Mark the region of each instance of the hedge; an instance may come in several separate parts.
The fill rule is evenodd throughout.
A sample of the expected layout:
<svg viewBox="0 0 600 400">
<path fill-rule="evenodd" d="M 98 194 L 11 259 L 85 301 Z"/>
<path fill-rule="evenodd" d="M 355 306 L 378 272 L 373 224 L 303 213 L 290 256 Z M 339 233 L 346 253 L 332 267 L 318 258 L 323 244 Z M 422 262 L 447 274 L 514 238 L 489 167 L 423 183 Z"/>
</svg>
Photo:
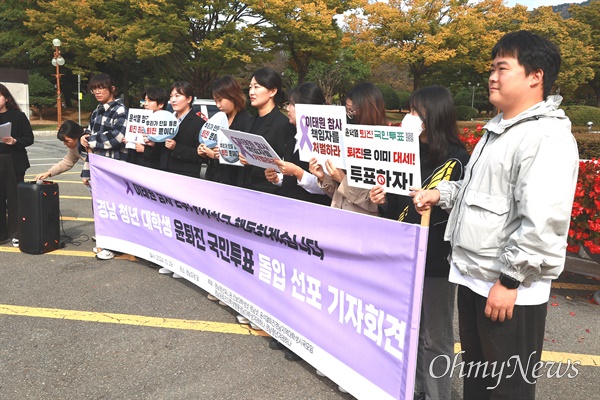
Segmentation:
<svg viewBox="0 0 600 400">
<path fill-rule="evenodd" d="M 583 126 L 587 126 L 588 122 L 592 121 L 595 127 L 595 130 L 600 130 L 600 108 L 588 106 L 566 106 L 562 107 L 565 111 L 566 114 L 570 119 L 573 125 Z"/>
<path fill-rule="evenodd" d="M 478 115 L 478 111 L 474 108 L 473 108 L 469 106 L 458 105 L 460 106 L 456 106 L 456 115 L 458 120 L 461 121 L 468 121 L 477 117 Z"/>
<path fill-rule="evenodd" d="M 400 101 L 398 95 L 390 85 L 384 84 L 378 84 L 374 86 L 376 86 L 381 92 L 384 98 L 385 106 L 387 110 L 398 110 L 400 107 Z"/>
</svg>

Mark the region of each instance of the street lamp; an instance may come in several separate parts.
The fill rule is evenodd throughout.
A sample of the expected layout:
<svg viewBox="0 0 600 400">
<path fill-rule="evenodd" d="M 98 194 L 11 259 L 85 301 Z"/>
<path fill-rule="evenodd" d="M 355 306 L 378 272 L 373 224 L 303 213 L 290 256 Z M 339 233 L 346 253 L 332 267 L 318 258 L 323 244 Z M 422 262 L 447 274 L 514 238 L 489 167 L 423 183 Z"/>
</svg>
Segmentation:
<svg viewBox="0 0 600 400">
<path fill-rule="evenodd" d="M 62 106 L 60 84 L 60 75 L 59 67 L 65 65 L 65 61 L 61 54 L 59 48 L 62 42 L 56 38 L 52 41 L 53 46 L 55 47 L 54 56 L 51 62 L 56 68 L 56 75 L 57 100 L 57 117 L 58 127 L 60 128 L 62 121 Z"/>
<path fill-rule="evenodd" d="M 475 88 L 480 86 L 478 82 L 476 85 L 471 86 L 471 82 L 468 82 L 469 87 L 472 89 L 472 97 L 471 108 L 474 108 L 474 100 Z"/>
</svg>

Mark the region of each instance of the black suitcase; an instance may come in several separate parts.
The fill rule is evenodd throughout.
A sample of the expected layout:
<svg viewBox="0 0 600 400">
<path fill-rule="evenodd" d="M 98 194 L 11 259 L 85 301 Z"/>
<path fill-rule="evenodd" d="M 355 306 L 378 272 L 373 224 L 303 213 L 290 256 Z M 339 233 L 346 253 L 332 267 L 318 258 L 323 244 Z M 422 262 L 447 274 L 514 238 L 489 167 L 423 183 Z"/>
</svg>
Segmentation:
<svg viewBox="0 0 600 400">
<path fill-rule="evenodd" d="M 48 181 L 41 181 L 41 183 L 31 182 L 22 182 L 18 184 L 17 192 L 18 202 L 18 230 L 19 248 L 21 252 L 32 254 L 41 254 L 58 249 L 60 242 L 59 189 L 58 184 Z"/>
</svg>

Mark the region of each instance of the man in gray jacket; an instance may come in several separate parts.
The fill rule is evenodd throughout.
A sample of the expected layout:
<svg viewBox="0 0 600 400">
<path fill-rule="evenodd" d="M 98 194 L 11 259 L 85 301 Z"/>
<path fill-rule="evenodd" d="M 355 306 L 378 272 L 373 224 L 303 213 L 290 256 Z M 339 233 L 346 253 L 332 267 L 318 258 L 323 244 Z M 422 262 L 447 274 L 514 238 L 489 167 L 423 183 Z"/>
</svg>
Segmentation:
<svg viewBox="0 0 600 400">
<path fill-rule="evenodd" d="M 458 284 L 459 329 L 462 349 L 463 371 L 453 371 L 465 373 L 464 399 L 534 399 L 535 383 L 540 374 L 539 365 L 543 342 L 547 306 L 552 280 L 558 278 L 564 267 L 567 237 L 578 170 L 578 151 L 569 120 L 559 107 L 561 96 L 548 96 L 559 71 L 561 60 L 558 48 L 546 39 L 526 31 L 507 33 L 493 48 L 489 82 L 490 102 L 503 111 L 485 126 L 486 132 L 474 150 L 463 180 L 455 182 L 445 181 L 434 190 L 417 190 L 413 193 L 415 206 L 420 213 L 436 204 L 451 211 L 445 236 L 451 243 L 451 268 L 449 280 Z"/>
</svg>

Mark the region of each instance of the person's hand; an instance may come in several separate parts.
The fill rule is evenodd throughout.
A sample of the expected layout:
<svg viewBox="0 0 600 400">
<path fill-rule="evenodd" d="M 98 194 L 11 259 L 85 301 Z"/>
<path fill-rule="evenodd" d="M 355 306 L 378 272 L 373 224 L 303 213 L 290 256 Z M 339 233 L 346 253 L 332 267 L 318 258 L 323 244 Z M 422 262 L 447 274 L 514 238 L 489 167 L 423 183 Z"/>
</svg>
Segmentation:
<svg viewBox="0 0 600 400">
<path fill-rule="evenodd" d="M 206 146 L 203 144 L 199 144 L 199 146 L 197 148 L 197 153 L 199 156 L 206 157 L 206 153 L 205 150 Z"/>
<path fill-rule="evenodd" d="M 86 135 L 82 135 L 80 139 L 80 143 L 84 148 L 88 148 L 89 146 L 88 140 L 90 135 L 88 134 L 84 134 Z"/>
<path fill-rule="evenodd" d="M 506 319 L 512 319 L 514 306 L 517 298 L 517 289 L 509 289 L 505 287 L 498 281 L 496 281 L 490 290 L 484 311 L 486 316 L 492 320 L 502 322 Z"/>
<path fill-rule="evenodd" d="M 172 139 L 169 139 L 165 141 L 165 147 L 170 150 L 174 150 L 176 146 L 177 142 L 176 141 Z"/>
<path fill-rule="evenodd" d="M 50 172 L 45 172 L 37 175 L 34 180 L 36 181 L 40 180 L 44 180 L 51 176 Z"/>
<path fill-rule="evenodd" d="M 296 175 L 302 172 L 302 170 L 300 167 L 293 163 L 281 160 L 274 160 L 275 163 L 280 170 L 283 175 L 292 176 L 298 176 Z M 300 175 L 300 179 L 302 177 L 301 173 Z"/>
<path fill-rule="evenodd" d="M 135 148 L 136 152 L 141 153 L 143 153 L 145 149 L 145 148 L 144 144 L 138 143 L 136 143 L 136 147 Z"/>
<path fill-rule="evenodd" d="M 6 137 L 2 138 L 3 143 L 7 145 L 12 145 L 16 144 L 17 140 L 14 137 L 10 136 L 8 137 Z"/>
<path fill-rule="evenodd" d="M 278 174 L 277 173 L 274 169 L 275 168 L 268 168 L 266 169 L 265 170 L 265 177 L 267 180 L 268 181 L 275 184 L 279 182 Z"/>
<path fill-rule="evenodd" d="M 430 210 L 431 208 L 439 203 L 440 199 L 440 194 L 439 190 L 435 189 L 430 189 L 426 190 L 418 188 L 411 187 L 409 195 L 413 198 L 413 203 L 415 206 L 416 211 L 420 214 L 422 214 L 426 211 Z"/>
<path fill-rule="evenodd" d="M 82 178 L 82 181 L 84 185 L 89 186 L 90 186 L 90 178 Z"/>
<path fill-rule="evenodd" d="M 245 158 L 240 152 L 238 155 L 240 163 L 245 166 L 249 164 Z"/>
<path fill-rule="evenodd" d="M 156 143 L 150 140 L 144 135 L 144 143 L 146 146 L 155 147 L 155 145 Z"/>
<path fill-rule="evenodd" d="M 338 183 L 342 182 L 346 175 L 344 171 L 334 166 L 333 161 L 330 160 L 332 159 L 327 159 L 325 165 L 327 171 L 333 180 L 337 181 Z"/>
<path fill-rule="evenodd" d="M 377 186 L 372 187 L 369 192 L 369 196 L 371 201 L 376 204 L 381 205 L 385 204 L 386 200 L 386 197 L 384 189 L 382 186 L 377 185 Z"/>
<path fill-rule="evenodd" d="M 322 181 L 324 178 L 325 174 L 321 165 L 319 164 L 318 163 L 316 158 L 311 158 L 309 162 L 309 172 L 313 174 L 318 180 Z"/>
</svg>

